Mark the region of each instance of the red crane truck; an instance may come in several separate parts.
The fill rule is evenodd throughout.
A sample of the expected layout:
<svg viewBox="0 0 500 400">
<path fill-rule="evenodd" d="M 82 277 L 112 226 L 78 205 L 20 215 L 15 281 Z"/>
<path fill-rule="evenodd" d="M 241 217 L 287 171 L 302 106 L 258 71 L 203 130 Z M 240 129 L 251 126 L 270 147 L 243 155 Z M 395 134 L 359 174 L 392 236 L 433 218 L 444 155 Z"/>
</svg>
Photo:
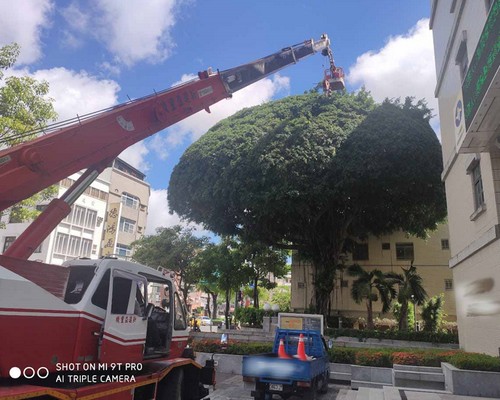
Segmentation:
<svg viewBox="0 0 500 400">
<path fill-rule="evenodd" d="M 214 383 L 213 367 L 197 364 L 187 349 L 188 331 L 185 308 L 169 273 L 119 259 L 105 258 L 97 260 L 77 259 L 58 266 L 27 260 L 49 234 L 71 212 L 71 206 L 101 172 L 127 147 L 201 110 L 210 111 L 209 107 L 219 101 L 231 97 L 233 93 L 283 68 L 319 51 L 326 55 L 330 54 L 329 39 L 324 34 L 318 41 L 308 40 L 252 62 L 220 72 L 214 72 L 210 69 L 199 73 L 197 79 L 172 88 L 107 109 L 44 128 L 34 140 L 0 151 L 0 212 L 80 170 L 86 170 L 60 199 L 54 199 L 42 213 L 0 257 L 0 399 L 54 398 L 61 399 L 199 399 L 207 395 L 206 385 Z M 164 307 L 155 307 L 147 299 L 148 285 L 160 285 L 166 293 Z"/>
</svg>

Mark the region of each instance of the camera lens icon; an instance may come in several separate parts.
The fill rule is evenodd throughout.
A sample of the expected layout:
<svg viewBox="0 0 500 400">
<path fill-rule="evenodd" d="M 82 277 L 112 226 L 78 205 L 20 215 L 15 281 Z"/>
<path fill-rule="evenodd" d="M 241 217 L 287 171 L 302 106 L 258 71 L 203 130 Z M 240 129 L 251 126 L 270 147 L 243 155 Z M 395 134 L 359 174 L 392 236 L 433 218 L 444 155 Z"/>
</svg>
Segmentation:
<svg viewBox="0 0 500 400">
<path fill-rule="evenodd" d="M 17 379 L 21 377 L 28 379 L 32 379 L 36 377 L 43 379 L 47 378 L 49 374 L 49 370 L 45 367 L 41 367 L 36 370 L 31 367 L 27 367 L 22 370 L 18 367 L 12 367 L 9 371 L 9 376 L 13 379 Z"/>
</svg>

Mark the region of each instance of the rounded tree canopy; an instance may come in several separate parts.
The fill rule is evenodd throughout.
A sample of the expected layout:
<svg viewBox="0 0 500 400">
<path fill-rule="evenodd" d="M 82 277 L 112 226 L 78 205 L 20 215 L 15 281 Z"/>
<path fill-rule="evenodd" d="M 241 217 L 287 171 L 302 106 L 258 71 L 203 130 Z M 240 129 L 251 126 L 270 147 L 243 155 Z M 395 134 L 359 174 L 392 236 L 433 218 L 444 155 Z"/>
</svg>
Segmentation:
<svg viewBox="0 0 500 400">
<path fill-rule="evenodd" d="M 367 92 L 361 91 L 357 94 L 325 96 L 314 93 L 291 97 L 243 110 L 219 123 L 188 148 L 171 175 L 168 193 L 168 198 L 171 209 L 187 219 L 203 224 L 209 229 L 219 234 L 258 233 L 254 235 L 268 242 L 283 240 L 294 242 L 297 235 L 302 235 L 311 218 L 316 218 L 328 206 L 335 190 L 325 181 L 338 148 L 374 107 L 374 102 Z"/>
<path fill-rule="evenodd" d="M 440 176 L 442 169 L 440 144 L 428 122 L 429 110 L 420 102 L 415 105 L 408 99 L 404 104 L 386 102 L 376 108 L 370 94 L 362 92 L 327 97 L 312 93 L 291 97 L 244 110 L 218 124 L 187 149 L 172 174 L 168 193 L 171 210 L 219 234 L 240 235 L 270 243 L 291 243 L 306 253 L 315 253 L 329 246 L 328 252 L 340 254 L 346 237 L 388 233 L 399 229 L 421 236 L 446 216 L 444 189 Z"/>
<path fill-rule="evenodd" d="M 336 165 L 330 178 L 330 182 L 342 188 L 344 195 L 353 205 L 357 217 L 351 229 L 354 233 L 357 227 L 361 233 L 382 234 L 400 230 L 425 238 L 426 230 L 436 229 L 436 223 L 442 221 L 446 216 L 445 192 L 440 175 L 443 168 L 440 142 L 426 119 L 429 111 L 422 103 L 414 105 L 408 99 L 403 105 L 386 102 L 373 111 L 352 133 L 339 150 L 335 161 Z"/>
</svg>

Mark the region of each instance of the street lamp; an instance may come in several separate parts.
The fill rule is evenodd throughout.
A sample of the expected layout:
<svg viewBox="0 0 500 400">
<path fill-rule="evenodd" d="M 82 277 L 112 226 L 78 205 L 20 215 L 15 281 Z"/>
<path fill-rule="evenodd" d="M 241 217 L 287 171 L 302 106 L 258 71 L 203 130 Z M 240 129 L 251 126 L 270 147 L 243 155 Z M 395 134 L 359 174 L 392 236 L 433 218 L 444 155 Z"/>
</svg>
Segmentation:
<svg viewBox="0 0 500 400">
<path fill-rule="evenodd" d="M 414 319 L 414 330 L 416 333 L 417 329 L 417 324 L 416 307 L 416 302 L 415 297 L 412 293 L 411 298 L 413 303 Z"/>
</svg>

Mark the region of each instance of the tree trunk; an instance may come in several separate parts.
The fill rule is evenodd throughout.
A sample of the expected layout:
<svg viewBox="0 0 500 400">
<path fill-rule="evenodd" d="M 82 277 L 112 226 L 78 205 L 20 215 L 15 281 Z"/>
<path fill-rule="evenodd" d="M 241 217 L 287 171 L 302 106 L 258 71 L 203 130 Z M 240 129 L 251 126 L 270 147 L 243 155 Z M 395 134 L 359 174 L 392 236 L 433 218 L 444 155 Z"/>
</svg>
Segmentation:
<svg viewBox="0 0 500 400">
<path fill-rule="evenodd" d="M 326 265 L 319 265 L 315 263 L 313 264 L 314 272 L 314 288 L 315 308 L 316 313 L 320 314 L 324 316 L 324 320 L 327 321 L 328 313 L 328 307 L 330 296 L 334 289 L 334 284 L 335 268 L 329 267 Z"/>
<path fill-rule="evenodd" d="M 230 291 L 228 288 L 226 291 L 226 300 L 225 317 L 225 321 L 226 329 L 228 329 L 230 328 L 229 324 L 229 320 L 230 302 Z"/>
<path fill-rule="evenodd" d="M 373 314 L 373 304 L 371 299 L 369 298 L 366 303 L 367 305 L 367 329 L 372 330 L 374 329 Z"/>
<path fill-rule="evenodd" d="M 400 331 L 404 331 L 408 330 L 408 302 L 404 300 L 401 304 L 400 317 L 398 326 Z"/>
<path fill-rule="evenodd" d="M 259 304 L 258 289 L 258 277 L 254 277 L 254 282 L 253 295 L 253 299 L 254 305 L 253 303 L 254 308 L 259 308 Z"/>
<path fill-rule="evenodd" d="M 217 308 L 217 302 L 218 294 L 216 293 L 211 293 L 212 299 L 212 305 L 213 309 L 212 314 L 213 318 L 217 318 L 218 317 Z"/>
<path fill-rule="evenodd" d="M 207 295 L 207 299 L 206 308 L 209 317 L 212 318 L 212 314 L 210 308 L 210 295 Z"/>
</svg>

